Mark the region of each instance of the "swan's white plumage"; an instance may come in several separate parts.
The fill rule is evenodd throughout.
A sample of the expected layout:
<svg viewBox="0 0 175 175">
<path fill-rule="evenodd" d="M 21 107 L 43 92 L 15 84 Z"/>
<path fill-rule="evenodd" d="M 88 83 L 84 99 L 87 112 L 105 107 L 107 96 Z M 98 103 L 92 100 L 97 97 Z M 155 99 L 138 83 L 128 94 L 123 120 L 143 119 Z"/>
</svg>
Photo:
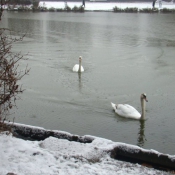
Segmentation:
<svg viewBox="0 0 175 175">
<path fill-rule="evenodd" d="M 76 64 L 73 68 L 73 72 L 84 72 L 84 69 L 82 65 L 81 66 L 82 58 L 80 55 L 79 60 L 79 64 Z"/>
<path fill-rule="evenodd" d="M 77 65 L 74 65 L 73 70 L 73 72 L 78 72 L 79 70 L 79 64 L 75 64 Z M 84 69 L 82 65 L 81 68 L 81 72 L 84 72 Z"/>
<path fill-rule="evenodd" d="M 133 107 L 127 104 L 119 104 L 117 105 L 113 103 L 111 103 L 112 106 L 115 112 L 119 115 L 126 118 L 139 119 L 141 118 L 141 114 Z"/>
<path fill-rule="evenodd" d="M 140 98 L 141 100 L 142 114 L 141 114 L 133 107 L 127 104 L 117 104 L 117 105 L 111 102 L 112 108 L 114 109 L 115 113 L 116 113 L 120 116 L 127 118 L 138 119 L 143 119 L 145 114 L 145 106 L 144 101 L 148 102 L 147 101 L 146 94 L 142 93 Z"/>
</svg>

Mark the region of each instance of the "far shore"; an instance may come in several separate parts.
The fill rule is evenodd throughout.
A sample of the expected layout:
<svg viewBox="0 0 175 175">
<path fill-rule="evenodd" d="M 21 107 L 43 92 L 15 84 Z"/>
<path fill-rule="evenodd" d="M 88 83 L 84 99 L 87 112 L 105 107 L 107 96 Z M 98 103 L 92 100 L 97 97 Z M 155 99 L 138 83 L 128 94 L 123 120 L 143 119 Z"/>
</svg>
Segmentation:
<svg viewBox="0 0 175 175">
<path fill-rule="evenodd" d="M 175 13 L 175 3 L 173 2 L 169 2 L 161 1 L 161 6 L 159 2 L 155 2 L 154 9 L 152 2 L 142 2 L 138 3 L 122 2 L 85 2 L 84 6 L 81 2 L 70 2 L 62 1 L 58 2 L 52 1 L 40 1 L 37 7 L 35 7 L 32 5 L 12 5 L 14 6 L 10 5 L 3 8 L 6 9 L 10 11 L 24 11 L 45 12 L 115 12 L 136 13 Z"/>
</svg>

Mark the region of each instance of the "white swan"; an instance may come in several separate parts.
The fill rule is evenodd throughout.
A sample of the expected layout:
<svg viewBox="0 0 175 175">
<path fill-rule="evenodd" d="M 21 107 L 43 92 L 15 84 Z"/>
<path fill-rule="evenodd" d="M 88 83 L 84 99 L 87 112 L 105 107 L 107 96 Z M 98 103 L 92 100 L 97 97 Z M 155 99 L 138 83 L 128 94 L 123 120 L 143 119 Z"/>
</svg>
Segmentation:
<svg viewBox="0 0 175 175">
<path fill-rule="evenodd" d="M 81 66 L 82 58 L 80 55 L 79 60 L 79 64 L 77 64 L 73 67 L 73 71 L 76 72 L 84 72 L 84 69 L 82 65 Z"/>
<path fill-rule="evenodd" d="M 115 104 L 111 102 L 111 104 L 116 113 L 120 116 L 127 118 L 138 119 L 142 119 L 140 120 L 144 119 L 145 115 L 145 101 L 148 102 L 147 97 L 146 99 L 146 95 L 144 92 L 143 95 L 142 93 L 140 97 L 141 103 L 142 112 L 141 114 L 133 107 L 127 104 Z"/>
</svg>

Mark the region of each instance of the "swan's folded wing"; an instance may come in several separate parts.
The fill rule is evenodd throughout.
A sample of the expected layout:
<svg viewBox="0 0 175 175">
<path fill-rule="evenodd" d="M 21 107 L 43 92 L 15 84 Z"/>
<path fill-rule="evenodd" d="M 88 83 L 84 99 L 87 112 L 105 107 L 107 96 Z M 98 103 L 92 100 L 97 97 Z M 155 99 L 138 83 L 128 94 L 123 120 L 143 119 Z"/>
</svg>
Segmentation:
<svg viewBox="0 0 175 175">
<path fill-rule="evenodd" d="M 73 68 L 74 73 L 75 72 L 78 72 L 79 66 L 77 63 Z"/>
<path fill-rule="evenodd" d="M 136 118 L 134 119 L 140 118 L 141 114 L 133 107 L 127 104 L 118 104 L 117 107 L 117 111 L 118 115 L 128 118 Z"/>
<path fill-rule="evenodd" d="M 79 70 L 79 64 L 76 64 L 73 68 L 74 73 L 75 72 L 78 72 Z M 84 72 L 84 69 L 82 65 L 81 68 L 81 72 Z"/>
</svg>

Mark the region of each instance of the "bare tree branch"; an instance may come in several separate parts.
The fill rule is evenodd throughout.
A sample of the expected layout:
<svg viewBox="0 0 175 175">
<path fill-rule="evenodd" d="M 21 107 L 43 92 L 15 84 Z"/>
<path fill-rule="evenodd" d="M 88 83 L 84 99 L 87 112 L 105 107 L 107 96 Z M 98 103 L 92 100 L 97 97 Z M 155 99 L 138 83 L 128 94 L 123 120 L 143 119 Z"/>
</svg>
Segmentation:
<svg viewBox="0 0 175 175">
<path fill-rule="evenodd" d="M 19 70 L 19 62 L 22 60 L 26 60 L 25 55 L 22 55 L 21 52 L 17 53 L 12 52 L 12 46 L 15 42 L 22 41 L 24 37 L 24 36 L 15 37 L 11 35 L 11 31 L 7 29 L 1 28 L 0 29 L 0 118 L 6 118 L 7 115 L 9 115 L 9 110 L 13 108 L 16 104 L 17 95 L 23 92 L 22 86 L 18 84 L 19 80 L 20 80 L 26 75 L 29 73 L 29 69 L 27 65 L 25 69 L 26 70 Z"/>
</svg>

